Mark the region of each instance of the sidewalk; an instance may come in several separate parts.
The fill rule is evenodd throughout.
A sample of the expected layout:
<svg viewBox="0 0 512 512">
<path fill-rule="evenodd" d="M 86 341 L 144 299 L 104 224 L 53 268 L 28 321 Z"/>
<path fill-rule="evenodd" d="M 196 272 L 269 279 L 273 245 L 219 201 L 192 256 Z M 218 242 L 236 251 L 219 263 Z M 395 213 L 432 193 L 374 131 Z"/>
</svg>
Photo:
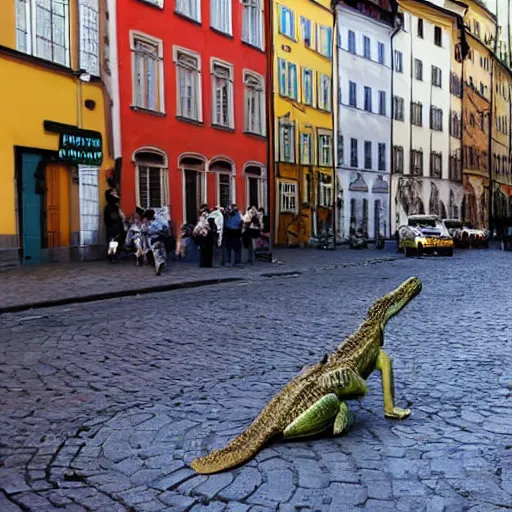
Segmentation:
<svg viewBox="0 0 512 512">
<path fill-rule="evenodd" d="M 331 269 L 342 266 L 363 264 L 369 260 L 386 261 L 403 257 L 395 252 L 392 247 L 381 250 L 352 250 L 342 247 L 334 251 L 326 251 L 315 249 L 274 249 L 273 255 L 280 263 L 258 262 L 253 266 L 247 266 L 240 268 L 199 268 L 197 264 L 185 263 L 170 263 L 161 276 L 156 276 L 150 267 L 137 268 L 133 261 L 124 261 L 114 266 L 104 261 L 66 264 L 61 263 L 44 265 L 32 268 L 23 267 L 0 272 L 0 314 L 9 312 L 81 302 L 88 302 L 125 296 L 235 281 L 261 278 Z"/>
</svg>

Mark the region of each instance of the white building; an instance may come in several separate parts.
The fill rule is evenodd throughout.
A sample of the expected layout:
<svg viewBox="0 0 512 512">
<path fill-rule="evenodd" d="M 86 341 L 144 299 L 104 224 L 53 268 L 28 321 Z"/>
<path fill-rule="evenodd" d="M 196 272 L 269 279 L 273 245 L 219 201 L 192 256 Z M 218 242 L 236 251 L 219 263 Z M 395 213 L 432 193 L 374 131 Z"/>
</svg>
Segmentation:
<svg viewBox="0 0 512 512">
<path fill-rule="evenodd" d="M 460 165 L 460 153 L 462 128 L 461 101 L 457 91 L 460 84 L 461 70 L 454 57 L 457 40 L 453 41 L 456 24 L 456 15 L 445 9 L 439 9 L 432 3 L 410 1 L 406 7 L 400 6 L 401 29 L 391 38 L 394 63 L 393 74 L 393 132 L 392 136 L 393 156 L 391 203 L 392 232 L 405 221 L 408 215 L 424 213 L 439 215 L 443 218 L 458 216 L 463 196 Z"/>
<path fill-rule="evenodd" d="M 389 195 L 391 140 L 391 62 L 390 39 L 393 28 L 390 23 L 369 17 L 346 5 L 342 4 L 337 7 L 338 30 L 337 43 L 338 89 L 337 136 L 337 168 L 339 184 L 338 237 L 347 240 L 353 230 L 361 230 L 370 239 L 374 239 L 377 232 L 389 237 Z"/>
</svg>

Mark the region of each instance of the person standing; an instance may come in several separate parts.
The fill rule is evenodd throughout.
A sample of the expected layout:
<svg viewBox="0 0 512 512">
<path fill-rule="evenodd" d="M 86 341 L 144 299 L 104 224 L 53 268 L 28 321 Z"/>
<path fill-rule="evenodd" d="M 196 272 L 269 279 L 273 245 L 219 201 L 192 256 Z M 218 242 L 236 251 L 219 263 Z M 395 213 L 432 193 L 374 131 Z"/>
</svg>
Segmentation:
<svg viewBox="0 0 512 512">
<path fill-rule="evenodd" d="M 243 220 L 241 215 L 237 208 L 236 204 L 231 204 L 231 212 L 226 222 L 226 241 L 229 259 L 228 260 L 232 266 L 239 265 L 241 264 L 241 241 Z"/>
<path fill-rule="evenodd" d="M 247 249 L 248 253 L 247 264 L 253 265 L 255 262 L 255 255 L 254 240 L 260 237 L 261 227 L 260 217 L 257 208 L 253 206 L 248 210 L 243 219 L 244 225 L 242 237 L 243 246 Z"/>
</svg>

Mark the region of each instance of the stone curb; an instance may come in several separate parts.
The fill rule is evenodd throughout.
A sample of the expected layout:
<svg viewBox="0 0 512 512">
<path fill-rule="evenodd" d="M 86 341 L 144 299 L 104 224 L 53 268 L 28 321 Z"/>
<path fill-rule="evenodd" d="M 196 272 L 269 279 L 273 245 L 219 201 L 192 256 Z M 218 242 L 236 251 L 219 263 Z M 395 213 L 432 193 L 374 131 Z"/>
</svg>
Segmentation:
<svg viewBox="0 0 512 512">
<path fill-rule="evenodd" d="M 196 280 L 186 281 L 133 289 L 126 289 L 109 292 L 67 297 L 51 300 L 21 304 L 16 304 L 4 307 L 0 307 L 0 314 L 13 313 L 36 309 L 60 306 L 78 303 L 86 303 L 145 294 L 164 292 L 182 289 L 201 287 L 234 282 L 241 282 L 256 278 L 269 278 L 299 276 L 308 270 L 320 271 L 321 270 L 332 270 L 339 268 L 359 266 L 365 264 L 392 261 L 399 259 L 399 257 L 378 257 L 374 258 L 364 259 L 354 262 L 320 266 L 306 269 L 302 268 L 295 270 L 291 270 L 279 272 L 265 272 L 255 275 L 240 277 L 231 277 L 202 280 Z"/>
</svg>

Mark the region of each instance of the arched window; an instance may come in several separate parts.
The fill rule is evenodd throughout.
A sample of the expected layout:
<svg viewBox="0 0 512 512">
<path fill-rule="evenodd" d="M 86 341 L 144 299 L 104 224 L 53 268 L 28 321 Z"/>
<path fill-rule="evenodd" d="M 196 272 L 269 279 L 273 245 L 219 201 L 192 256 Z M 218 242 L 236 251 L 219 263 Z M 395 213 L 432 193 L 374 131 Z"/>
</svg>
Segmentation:
<svg viewBox="0 0 512 512">
<path fill-rule="evenodd" d="M 262 164 L 255 162 L 249 162 L 245 164 L 244 171 L 246 186 L 246 204 L 247 208 L 254 206 L 264 208 L 266 207 L 267 177 L 265 168 Z"/>
<path fill-rule="evenodd" d="M 226 207 L 236 202 L 236 197 L 234 173 L 234 163 L 228 159 L 220 157 L 216 157 L 211 160 L 209 164 L 209 171 L 215 173 L 216 187 L 216 204 L 221 207 Z"/>
<path fill-rule="evenodd" d="M 197 154 L 184 154 L 179 157 L 178 164 L 179 168 L 183 171 L 183 222 L 190 224 L 195 224 L 198 218 L 199 210 L 201 204 L 207 202 L 207 195 L 206 164 L 206 159 L 203 155 Z"/>
<path fill-rule="evenodd" d="M 133 158 L 136 170 L 136 199 L 137 205 L 144 209 L 151 208 L 156 209 L 167 208 L 169 204 L 168 163 L 166 154 L 162 151 L 156 148 L 141 148 L 134 153 Z"/>
</svg>

